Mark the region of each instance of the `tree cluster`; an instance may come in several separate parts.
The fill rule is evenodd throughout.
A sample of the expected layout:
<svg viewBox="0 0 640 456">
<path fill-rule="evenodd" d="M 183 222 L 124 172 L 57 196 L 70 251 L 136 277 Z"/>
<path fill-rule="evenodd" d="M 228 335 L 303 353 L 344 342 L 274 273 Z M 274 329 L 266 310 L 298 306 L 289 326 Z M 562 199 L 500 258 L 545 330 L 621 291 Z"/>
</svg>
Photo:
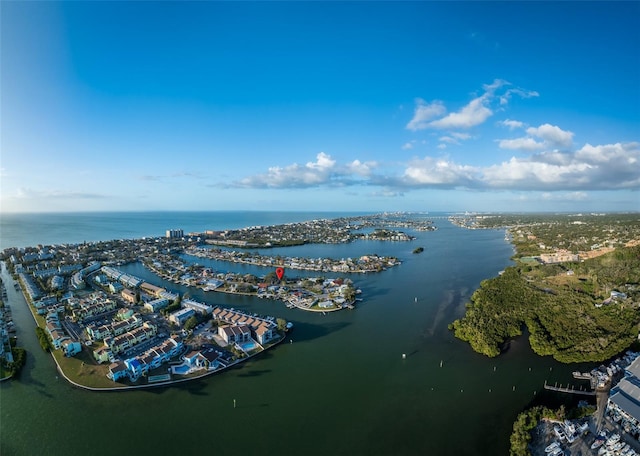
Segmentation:
<svg viewBox="0 0 640 456">
<path fill-rule="evenodd" d="M 38 326 L 36 326 L 35 331 L 40 345 L 44 351 L 50 351 L 51 347 L 51 343 L 47 334 L 45 330 Z"/>
<path fill-rule="evenodd" d="M 602 361 L 614 356 L 631 345 L 637 337 L 640 318 L 635 298 L 639 288 L 637 282 L 640 277 L 640 247 L 618 249 L 610 254 L 567 266 L 519 265 L 507 268 L 502 275 L 482 282 L 480 288 L 473 294 L 464 317 L 452 323 L 450 327 L 458 338 L 470 343 L 473 349 L 488 356 L 497 356 L 506 340 L 521 334 L 524 327 L 529 328 L 531 348 L 539 355 L 552 355 L 557 361 L 566 362 Z M 615 301 L 602 305 L 609 292 L 615 289 L 626 291 L 629 297 L 625 300 Z M 570 267 L 575 273 L 568 277 L 565 270 Z"/>
</svg>

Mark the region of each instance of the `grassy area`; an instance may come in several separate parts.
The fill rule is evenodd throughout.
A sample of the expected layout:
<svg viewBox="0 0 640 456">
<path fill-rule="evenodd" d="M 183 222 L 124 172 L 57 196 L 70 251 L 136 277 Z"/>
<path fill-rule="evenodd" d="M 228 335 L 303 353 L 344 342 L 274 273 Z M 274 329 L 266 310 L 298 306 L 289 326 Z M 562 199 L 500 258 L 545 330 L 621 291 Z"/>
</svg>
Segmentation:
<svg viewBox="0 0 640 456">
<path fill-rule="evenodd" d="M 98 365 L 93 358 L 89 348 L 83 345 L 83 351 L 74 357 L 66 357 L 60 349 L 56 350 L 52 348 L 51 352 L 64 373 L 70 380 L 83 386 L 98 388 L 104 388 L 123 387 L 124 385 L 114 382 L 107 377 L 108 365 Z M 36 313 L 31 305 L 28 306 L 34 316 L 38 326 L 43 327 L 47 325 L 44 317 Z"/>
<path fill-rule="evenodd" d="M 106 377 L 108 370 L 108 365 L 105 364 L 101 365 L 95 363 L 86 347 L 83 347 L 83 351 L 74 357 L 65 357 L 61 350 L 54 350 L 52 353 L 66 376 L 72 381 L 84 386 L 96 388 L 102 388 L 123 387 L 124 385 L 114 382 Z"/>
</svg>

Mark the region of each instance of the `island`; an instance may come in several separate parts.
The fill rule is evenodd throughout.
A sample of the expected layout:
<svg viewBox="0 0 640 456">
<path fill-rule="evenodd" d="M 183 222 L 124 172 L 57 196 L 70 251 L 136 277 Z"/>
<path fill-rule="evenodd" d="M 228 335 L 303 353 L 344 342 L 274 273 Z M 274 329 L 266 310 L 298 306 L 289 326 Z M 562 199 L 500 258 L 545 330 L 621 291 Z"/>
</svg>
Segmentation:
<svg viewBox="0 0 640 456">
<path fill-rule="evenodd" d="M 283 246 L 291 246 L 315 243 L 332 244 L 347 243 L 359 240 L 412 241 L 414 237 L 390 228 L 408 228 L 418 231 L 434 231 L 436 228 L 431 221 L 422 214 L 410 213 L 386 213 L 373 215 L 314 220 L 304 222 L 267 226 L 256 226 L 235 230 L 228 230 L 220 231 L 210 230 L 200 233 L 189 233 L 205 239 L 207 243 L 218 245 L 245 248 L 269 248 Z M 374 231 L 364 232 L 369 229 Z"/>
</svg>

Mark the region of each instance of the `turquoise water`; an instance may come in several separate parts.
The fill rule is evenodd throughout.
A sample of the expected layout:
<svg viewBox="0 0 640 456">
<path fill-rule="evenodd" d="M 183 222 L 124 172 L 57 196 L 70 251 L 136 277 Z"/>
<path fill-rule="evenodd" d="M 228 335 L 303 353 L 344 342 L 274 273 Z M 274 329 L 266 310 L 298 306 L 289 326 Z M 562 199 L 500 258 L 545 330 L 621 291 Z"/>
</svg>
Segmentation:
<svg viewBox="0 0 640 456">
<path fill-rule="evenodd" d="M 179 365 L 181 366 L 173 366 L 172 368 L 173 372 L 177 373 L 178 374 L 184 374 L 190 369 L 189 366 L 183 365 Z"/>
<path fill-rule="evenodd" d="M 290 340 L 230 370 L 177 387 L 120 393 L 94 393 L 75 389 L 57 376 L 52 359 L 39 348 L 31 316 L 12 286 L 7 287 L 20 342 L 29 352 L 28 362 L 19 380 L 0 384 L 0 455 L 111 455 L 115 453 L 143 455 L 187 454 L 296 455 L 507 455 L 512 424 L 518 412 L 534 401 L 554 399 L 541 388 L 545 381 L 567 384 L 573 370 L 587 370 L 592 366 L 566 365 L 533 354 L 526 339 L 516 339 L 504 355 L 492 360 L 473 352 L 468 345 L 454 338 L 446 325 L 464 314 L 465 304 L 480 282 L 508 266 L 512 250 L 500 230 L 463 230 L 437 218 L 438 231 L 414 233 L 418 239 L 411 243 L 377 243 L 357 242 L 346 245 L 302 246 L 290 251 L 292 255 L 349 256 L 369 251 L 401 258 L 402 265 L 380 274 L 350 275 L 362 292 L 363 301 L 352 311 L 318 314 L 286 308 L 282 302 L 193 290 L 160 280 L 138 263 L 125 266 L 126 270 L 154 283 L 191 294 L 194 299 L 259 314 L 285 318 L 295 323 Z M 161 233 L 170 226 L 189 230 L 189 219 L 199 230 L 209 228 L 212 220 L 225 221 L 222 215 L 188 215 L 168 214 L 166 223 L 150 222 L 147 214 L 139 215 L 142 228 L 131 227 L 102 231 L 110 238 L 124 237 L 126 230 L 148 232 L 154 223 Z M 41 228 L 30 227 L 31 232 L 65 232 L 65 226 L 51 226 L 48 219 Z M 38 243 L 37 238 L 12 238 L 26 245 Z M 248 224 L 265 224 L 255 212 Z M 124 227 L 122 220 L 110 220 L 106 226 Z M 422 255 L 411 254 L 416 245 L 426 248 Z M 129 214 L 127 225 L 136 225 L 135 215 Z M 190 435 L 211 438 L 181 438 Z"/>
<path fill-rule="evenodd" d="M 258 348 L 257 344 L 253 342 L 247 342 L 249 343 L 240 344 L 240 347 L 246 352 L 248 352 L 257 348 Z"/>
</svg>

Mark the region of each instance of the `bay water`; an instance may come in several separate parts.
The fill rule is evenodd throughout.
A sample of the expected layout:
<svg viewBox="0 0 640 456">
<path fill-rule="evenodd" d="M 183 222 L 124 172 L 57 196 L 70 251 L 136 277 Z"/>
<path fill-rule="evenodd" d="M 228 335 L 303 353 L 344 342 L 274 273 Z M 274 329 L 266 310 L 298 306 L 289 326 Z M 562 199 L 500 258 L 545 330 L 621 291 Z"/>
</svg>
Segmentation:
<svg viewBox="0 0 640 456">
<path fill-rule="evenodd" d="M 466 230 L 454 226 L 441 214 L 434 217 L 437 232 L 408 232 L 418 238 L 410 243 L 360 241 L 349 244 L 302 246 L 260 251 L 273 255 L 353 257 L 369 253 L 398 256 L 403 264 L 381 273 L 348 275 L 363 292 L 357 308 L 324 315 L 286 308 L 282 302 L 190 289 L 164 281 L 136 263 L 121 267 L 134 275 L 209 303 L 287 319 L 295 325 L 286 342 L 233 369 L 177 387 L 110 393 L 87 392 L 69 385 L 57 372 L 52 358 L 40 349 L 35 335 L 33 318 L 3 269 L 3 274 L 18 331 L 19 345 L 28 349 L 28 361 L 19 378 L 0 384 L 0 455 L 197 455 L 201 454 L 266 455 L 342 455 L 508 455 L 510 429 L 517 414 L 529 404 L 556 399 L 542 389 L 544 382 L 571 382 L 571 371 L 592 366 L 566 365 L 533 354 L 525 338 L 514 339 L 505 353 L 493 360 L 473 352 L 467 344 L 454 338 L 447 325 L 464 314 L 465 304 L 482 280 L 492 277 L 511 263 L 512 248 L 501 230 Z M 322 213 L 176 213 L 68 214 L 19 216 L 11 221 L 2 216 L 2 247 L 152 236 L 161 236 L 167 228 L 180 228 L 186 232 L 290 222 L 349 215 Z M 212 262 L 220 270 L 267 273 L 268 268 Z M 203 264 L 208 260 L 187 256 L 187 260 Z M 286 271 L 287 276 L 320 274 Z M 426 249 L 420 254 L 411 253 L 418 245 Z M 326 278 L 340 275 L 324 272 Z"/>
</svg>

